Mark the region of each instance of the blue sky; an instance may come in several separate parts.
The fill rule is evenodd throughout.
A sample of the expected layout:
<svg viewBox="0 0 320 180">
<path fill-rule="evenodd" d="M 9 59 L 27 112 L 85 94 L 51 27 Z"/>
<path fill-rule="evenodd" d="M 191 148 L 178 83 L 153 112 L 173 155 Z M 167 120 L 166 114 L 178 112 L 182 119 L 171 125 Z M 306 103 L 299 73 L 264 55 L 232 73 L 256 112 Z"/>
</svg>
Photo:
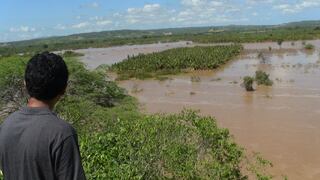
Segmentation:
<svg viewBox="0 0 320 180">
<path fill-rule="evenodd" d="M 0 0 L 0 42 L 12 41 L 77 33 L 108 30 L 125 29 L 149 29 L 175 27 L 206 26 L 237 24 L 278 24 L 292 21 L 309 20 L 320 20 L 320 0 Z"/>
</svg>

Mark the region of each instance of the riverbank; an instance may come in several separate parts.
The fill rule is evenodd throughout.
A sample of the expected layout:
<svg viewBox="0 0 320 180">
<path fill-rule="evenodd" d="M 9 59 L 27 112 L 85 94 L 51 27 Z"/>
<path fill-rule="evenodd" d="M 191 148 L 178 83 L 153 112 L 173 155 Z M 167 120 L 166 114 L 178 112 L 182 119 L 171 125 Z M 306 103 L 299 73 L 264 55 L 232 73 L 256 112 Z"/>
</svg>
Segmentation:
<svg viewBox="0 0 320 180">
<path fill-rule="evenodd" d="M 316 50 L 310 51 L 304 50 L 304 41 L 290 42 L 285 42 L 280 46 L 276 43 L 247 43 L 243 44 L 245 51 L 239 58 L 214 71 L 204 71 L 170 77 L 165 81 L 149 80 L 133 80 L 120 82 L 120 85 L 128 90 L 130 94 L 138 98 L 144 112 L 148 113 L 163 112 L 178 112 L 185 107 L 196 109 L 200 109 L 202 114 L 213 116 L 217 118 L 220 125 L 229 129 L 238 143 L 244 145 L 247 150 L 261 152 L 263 156 L 272 161 L 274 165 L 273 173 L 279 175 L 286 174 L 291 179 L 320 179 L 320 174 L 318 170 L 320 159 L 317 154 L 320 149 L 319 129 L 320 124 L 318 120 L 319 112 L 318 107 L 320 103 L 320 73 L 319 40 L 305 42 L 314 45 Z M 171 48 L 200 45 L 183 42 L 171 44 L 159 44 L 115 47 L 106 49 L 80 50 L 85 55 L 82 60 L 92 68 L 103 63 L 110 64 L 121 61 L 121 59 L 132 53 L 149 53 Z M 256 70 L 263 70 L 270 74 L 272 79 L 275 83 L 273 87 L 260 87 L 254 92 L 247 92 L 240 86 L 242 76 L 253 75 Z M 257 55 L 262 51 L 267 59 L 263 62 Z M 190 80 L 193 75 L 199 77 L 200 81 L 195 83 Z M 86 54 L 85 50 L 91 52 Z"/>
</svg>

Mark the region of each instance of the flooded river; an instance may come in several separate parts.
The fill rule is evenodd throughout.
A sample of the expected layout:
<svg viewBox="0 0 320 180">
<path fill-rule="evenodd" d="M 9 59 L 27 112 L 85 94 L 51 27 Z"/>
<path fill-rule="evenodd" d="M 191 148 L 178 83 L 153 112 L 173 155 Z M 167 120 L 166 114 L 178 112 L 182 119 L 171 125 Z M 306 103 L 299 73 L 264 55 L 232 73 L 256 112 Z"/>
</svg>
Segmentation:
<svg viewBox="0 0 320 180">
<path fill-rule="evenodd" d="M 175 76 L 170 76 L 170 79 L 164 81 L 150 80 L 133 80 L 120 82 L 121 86 L 126 88 L 131 95 L 137 97 L 146 113 L 167 112 L 178 112 L 185 108 L 199 109 L 202 114 L 214 116 L 221 127 L 228 128 L 238 143 L 245 147 L 250 152 L 261 152 L 262 156 L 272 161 L 274 166 L 272 172 L 279 177 L 284 174 L 290 179 L 320 179 L 320 57 L 319 53 L 320 41 L 311 41 L 316 46 L 316 50 L 310 51 L 302 50 L 302 42 L 297 42 L 293 45 L 289 42 L 283 44 L 281 50 L 275 43 L 245 44 L 245 52 L 235 60 L 214 71 L 201 71 Z M 144 50 L 148 53 L 152 52 L 152 48 L 160 51 L 170 47 L 193 46 L 184 42 L 174 44 L 156 45 L 162 48 L 149 47 L 151 45 L 125 46 L 117 50 L 110 48 L 105 49 L 83 50 L 86 54 L 84 62 L 96 67 L 101 62 L 108 64 L 116 62 L 126 57 L 130 53 L 138 53 Z M 266 71 L 274 82 L 273 87 L 256 87 L 256 91 L 247 93 L 241 85 L 243 77 L 248 75 L 253 76 L 256 70 Z M 106 59 L 96 59 L 93 55 L 98 52 L 105 53 Z M 257 58 L 260 51 L 264 53 L 264 59 Z M 191 81 L 192 77 L 197 77 L 197 82 Z M 272 46 L 272 51 L 267 50 Z"/>
</svg>

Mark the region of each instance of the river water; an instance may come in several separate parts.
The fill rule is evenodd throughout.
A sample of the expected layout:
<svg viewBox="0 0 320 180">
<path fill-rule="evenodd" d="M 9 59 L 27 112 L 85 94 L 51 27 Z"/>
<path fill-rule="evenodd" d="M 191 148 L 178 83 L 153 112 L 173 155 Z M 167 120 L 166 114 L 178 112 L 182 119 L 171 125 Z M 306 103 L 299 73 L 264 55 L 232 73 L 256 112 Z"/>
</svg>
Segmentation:
<svg viewBox="0 0 320 180">
<path fill-rule="evenodd" d="M 260 152 L 266 159 L 271 160 L 274 166 L 271 172 L 279 177 L 286 175 L 291 179 L 320 179 L 320 57 L 319 53 L 320 41 L 310 41 L 316 46 L 316 50 L 310 51 L 303 50 L 302 42 L 297 42 L 293 45 L 289 42 L 283 44 L 281 48 L 274 43 L 244 44 L 245 50 L 239 57 L 220 68 L 213 71 L 199 71 L 170 77 L 170 79 L 164 81 L 150 80 L 132 80 L 119 82 L 120 86 L 126 88 L 130 94 L 138 98 L 144 112 L 149 113 L 167 112 L 171 113 L 178 112 L 185 108 L 199 109 L 202 114 L 214 116 L 221 127 L 228 128 L 238 143 L 246 148 L 248 152 Z M 128 54 L 137 53 L 148 53 L 181 46 L 191 46 L 195 44 L 180 42 L 171 44 L 165 44 L 130 46 L 100 49 L 80 50 L 86 54 L 83 60 L 92 68 L 102 63 L 110 64 L 125 58 Z M 262 70 L 268 73 L 274 82 L 273 87 L 255 87 L 256 91 L 247 93 L 242 86 L 242 78 L 248 75 L 253 76 L 256 70 Z M 192 82 L 191 77 L 197 76 L 200 82 Z M 265 59 L 258 58 L 258 52 L 263 52 Z M 267 49 L 272 46 L 271 52 Z"/>
</svg>

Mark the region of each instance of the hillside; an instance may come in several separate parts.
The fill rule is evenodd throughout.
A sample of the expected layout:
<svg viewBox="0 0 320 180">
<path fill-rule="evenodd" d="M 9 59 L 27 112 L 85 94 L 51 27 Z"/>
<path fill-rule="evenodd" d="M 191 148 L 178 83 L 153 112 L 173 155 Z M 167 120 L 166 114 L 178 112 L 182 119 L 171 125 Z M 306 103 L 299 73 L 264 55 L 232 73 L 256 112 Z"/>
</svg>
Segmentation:
<svg viewBox="0 0 320 180">
<path fill-rule="evenodd" d="M 185 40 L 203 43 L 226 42 L 251 42 L 276 41 L 280 39 L 287 40 L 298 40 L 315 39 L 320 38 L 320 21 L 302 21 L 276 25 L 236 25 L 222 26 L 200 27 L 171 28 L 169 29 L 143 30 L 125 30 L 107 31 L 87 33 L 69 35 L 69 36 L 54 37 L 21 41 L 4 43 L 0 43 L 0 56 L 6 56 L 18 53 L 33 53 L 41 51 L 51 51 L 67 49 L 77 49 L 94 47 L 97 48 L 123 45 L 144 44 L 162 42 L 171 42 Z"/>
</svg>

